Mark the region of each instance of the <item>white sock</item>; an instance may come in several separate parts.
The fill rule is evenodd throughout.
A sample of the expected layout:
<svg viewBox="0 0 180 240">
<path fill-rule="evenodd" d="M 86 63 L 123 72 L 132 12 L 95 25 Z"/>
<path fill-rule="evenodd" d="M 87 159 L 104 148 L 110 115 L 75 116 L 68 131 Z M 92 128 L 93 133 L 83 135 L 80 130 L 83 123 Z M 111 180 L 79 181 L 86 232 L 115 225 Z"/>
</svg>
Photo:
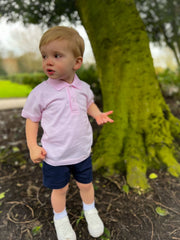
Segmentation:
<svg viewBox="0 0 180 240">
<path fill-rule="evenodd" d="M 90 210 L 95 208 L 95 202 L 94 202 L 91 204 L 85 204 L 83 201 L 83 210 L 86 211 Z"/>
<path fill-rule="evenodd" d="M 58 213 L 57 213 L 54 211 L 53 210 L 54 214 L 54 219 L 57 220 L 64 218 L 64 217 L 68 215 L 67 214 L 66 207 L 62 212 Z"/>
</svg>

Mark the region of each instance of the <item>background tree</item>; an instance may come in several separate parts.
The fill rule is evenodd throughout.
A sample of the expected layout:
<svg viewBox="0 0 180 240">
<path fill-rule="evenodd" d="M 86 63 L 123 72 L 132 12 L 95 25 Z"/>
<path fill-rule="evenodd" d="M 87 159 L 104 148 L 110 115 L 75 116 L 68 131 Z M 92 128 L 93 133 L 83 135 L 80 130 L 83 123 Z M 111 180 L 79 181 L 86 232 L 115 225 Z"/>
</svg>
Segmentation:
<svg viewBox="0 0 180 240">
<path fill-rule="evenodd" d="M 0 57 L 0 76 L 5 76 L 6 74 L 6 72 L 3 66 L 3 61 L 1 55 Z"/>
<path fill-rule="evenodd" d="M 161 45 L 164 41 L 168 47 L 172 50 L 176 59 L 178 65 L 180 68 L 180 0 L 135 0 L 136 4 L 144 23 L 145 23 L 146 28 L 150 41 L 157 43 Z"/>
<path fill-rule="evenodd" d="M 70 21 L 74 22 L 78 20 L 79 18 L 77 11 L 76 4 L 76 0 L 37 0 L 39 1 L 29 0 L 22 1 L 16 0 L 5 0 L 0 2 L 0 15 L 1 15 L 6 17 L 8 21 L 12 21 L 14 22 L 18 20 L 22 20 L 25 24 L 30 23 L 39 24 L 42 26 L 46 26 L 44 25 L 51 26 L 57 24 L 59 24 L 64 16 L 67 17 Z"/>
<path fill-rule="evenodd" d="M 29 73 L 38 72 L 42 71 L 42 61 L 40 57 L 39 55 L 39 57 L 35 54 L 31 52 L 27 53 L 25 53 L 25 54 L 16 58 L 18 64 L 19 70 L 19 72 L 24 73 Z"/>
<path fill-rule="evenodd" d="M 180 174 L 180 165 L 176 160 L 174 156 L 174 139 L 180 132 L 180 122 L 171 113 L 162 96 L 154 70 L 153 63 L 149 48 L 149 42 L 144 25 L 135 6 L 134 0 L 92 0 L 83 0 L 69 1 L 65 0 L 53 1 L 21 1 L 16 0 L 11 2 L 4 0 L 0 5 L 0 13 L 9 17 L 10 21 L 18 18 L 23 18 L 25 22 L 42 22 L 49 25 L 60 23 L 62 13 L 74 20 L 78 18 L 78 13 L 91 42 L 97 65 L 103 98 L 103 103 L 104 111 L 114 109 L 113 119 L 116 123 L 107 125 L 103 127 L 93 152 L 94 165 L 95 169 L 103 168 L 106 174 L 113 174 L 126 169 L 128 184 L 132 187 L 142 189 L 147 189 L 149 185 L 146 178 L 147 169 L 156 167 L 166 166 L 169 172 L 174 176 L 178 177 Z"/>
</svg>

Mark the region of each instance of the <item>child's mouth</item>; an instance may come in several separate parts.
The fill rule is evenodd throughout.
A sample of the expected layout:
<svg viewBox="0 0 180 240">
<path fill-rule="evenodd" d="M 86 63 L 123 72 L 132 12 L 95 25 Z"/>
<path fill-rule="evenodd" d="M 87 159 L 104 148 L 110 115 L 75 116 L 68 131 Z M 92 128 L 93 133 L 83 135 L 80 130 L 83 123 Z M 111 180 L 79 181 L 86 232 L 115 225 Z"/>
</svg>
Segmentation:
<svg viewBox="0 0 180 240">
<path fill-rule="evenodd" d="M 49 69 L 47 70 L 48 74 L 52 75 L 54 72 L 53 70 Z"/>
</svg>

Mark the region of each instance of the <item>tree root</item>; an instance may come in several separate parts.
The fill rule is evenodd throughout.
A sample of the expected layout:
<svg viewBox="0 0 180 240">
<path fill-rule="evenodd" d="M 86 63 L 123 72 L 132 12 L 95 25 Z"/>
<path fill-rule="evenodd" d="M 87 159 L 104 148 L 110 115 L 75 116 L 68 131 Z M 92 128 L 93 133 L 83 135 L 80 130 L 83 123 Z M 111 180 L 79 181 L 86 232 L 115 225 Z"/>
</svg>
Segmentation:
<svg viewBox="0 0 180 240">
<path fill-rule="evenodd" d="M 161 161 L 167 166 L 167 169 L 170 174 L 175 177 L 179 177 L 180 175 L 180 164 L 177 162 L 172 153 L 172 150 L 166 146 L 163 146 L 158 152 L 158 156 Z"/>
<path fill-rule="evenodd" d="M 144 164 L 142 160 L 132 159 L 131 159 L 127 161 L 127 182 L 129 185 L 131 187 L 141 192 L 143 192 L 149 189 L 150 189 L 150 185 L 148 183 L 146 176 L 147 167 L 145 163 Z"/>
<path fill-rule="evenodd" d="M 172 135 L 176 138 L 180 138 L 180 120 L 173 115 L 171 113 L 170 118 L 170 128 Z"/>
<path fill-rule="evenodd" d="M 97 158 L 93 164 L 93 170 L 95 171 L 101 168 L 104 168 L 106 171 L 105 176 L 111 176 L 119 173 L 119 170 L 117 169 L 115 169 L 115 164 L 119 163 L 120 165 L 120 160 L 119 156 L 115 155 L 106 154 L 102 154 L 101 156 Z"/>
</svg>

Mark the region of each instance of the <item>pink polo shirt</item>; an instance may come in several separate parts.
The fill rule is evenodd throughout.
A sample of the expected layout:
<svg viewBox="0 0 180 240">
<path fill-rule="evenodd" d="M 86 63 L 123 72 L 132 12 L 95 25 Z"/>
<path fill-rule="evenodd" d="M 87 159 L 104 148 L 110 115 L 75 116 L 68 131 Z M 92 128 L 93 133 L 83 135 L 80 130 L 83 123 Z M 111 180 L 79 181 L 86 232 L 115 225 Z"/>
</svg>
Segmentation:
<svg viewBox="0 0 180 240">
<path fill-rule="evenodd" d="M 41 121 L 41 125 L 43 129 L 43 135 L 41 141 L 43 147 L 47 152 L 45 160 L 48 164 L 55 166 L 74 164 L 78 163 L 86 159 L 90 155 L 92 142 L 92 128 L 89 121 L 87 113 L 87 109 L 94 101 L 94 97 L 89 85 L 81 80 L 75 75 L 73 83 L 69 84 L 66 82 L 49 78 L 48 80 L 43 82 L 33 89 L 29 95 L 22 112 L 22 117 L 31 119 L 33 122 L 37 122 Z"/>
</svg>

